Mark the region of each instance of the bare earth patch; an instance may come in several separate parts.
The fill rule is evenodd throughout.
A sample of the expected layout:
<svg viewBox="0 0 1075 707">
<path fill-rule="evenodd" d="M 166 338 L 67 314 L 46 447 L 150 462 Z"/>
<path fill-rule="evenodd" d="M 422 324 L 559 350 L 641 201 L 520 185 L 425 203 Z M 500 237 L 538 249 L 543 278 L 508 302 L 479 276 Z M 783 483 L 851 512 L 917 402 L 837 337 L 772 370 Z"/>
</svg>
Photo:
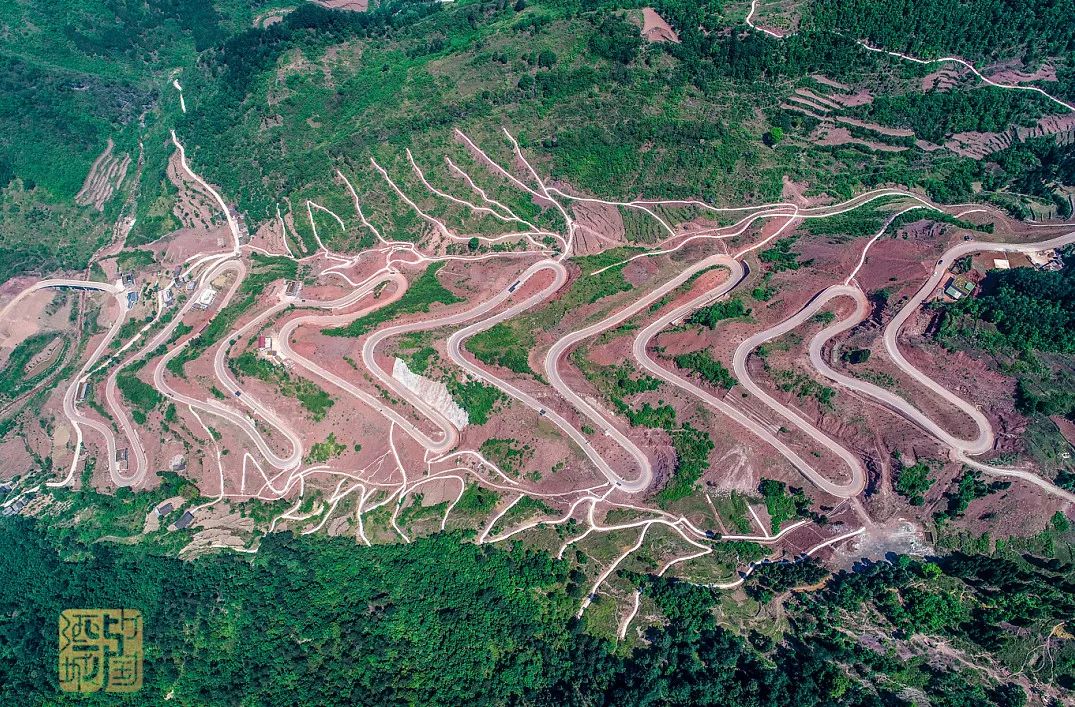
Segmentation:
<svg viewBox="0 0 1075 707">
<path fill-rule="evenodd" d="M 962 80 L 964 71 L 950 67 L 946 67 L 933 72 L 923 77 L 920 83 L 920 87 L 924 91 L 936 90 L 942 92 L 951 90 L 954 87 Z"/>
<path fill-rule="evenodd" d="M 118 156 L 111 154 L 115 144 L 109 138 L 105 149 L 96 159 L 92 165 L 81 189 L 75 197 L 75 202 L 80 205 L 87 206 L 91 205 L 98 211 L 103 211 L 104 205 L 116 190 L 120 188 L 125 178 L 131 159 L 129 155 L 125 154 Z"/>
<path fill-rule="evenodd" d="M 624 243 L 625 231 L 622 217 L 618 209 L 614 206 L 593 202 L 576 202 L 571 206 L 578 226 L 576 245 L 580 254 L 597 253 Z"/>
<path fill-rule="evenodd" d="M 680 43 L 678 35 L 668 23 L 652 8 L 643 8 L 642 12 L 643 20 L 642 36 L 649 42 L 667 42 Z"/>
<path fill-rule="evenodd" d="M 873 131 L 879 134 L 894 137 L 914 137 L 915 133 L 912 130 L 885 126 L 844 116 L 837 116 L 836 120 L 845 124 L 854 126 Z"/>
<path fill-rule="evenodd" d="M 3 340 L 0 344 L 0 363 L 6 360 L 8 353 L 20 343 L 42 329 L 40 318 L 45 308 L 53 298 L 53 293 L 46 291 L 40 291 L 25 298 L 15 310 L 0 325 L 0 336 Z M 19 279 L 24 283 L 20 287 L 24 286 L 27 281 Z M 17 281 L 11 280 L 12 285 Z"/>
<path fill-rule="evenodd" d="M 782 179 L 782 188 L 781 199 L 787 201 L 797 204 L 804 207 L 810 207 L 828 204 L 833 200 L 828 195 L 810 196 L 806 194 L 809 185 L 803 182 L 795 182 L 786 175 Z"/>
<path fill-rule="evenodd" d="M 812 75 L 811 78 L 822 85 L 835 90 L 824 95 L 824 102 L 829 105 L 837 104 L 832 107 L 853 107 L 870 104 L 874 97 L 871 92 L 865 89 L 856 90 L 849 86 L 832 80 L 822 75 Z M 813 96 L 823 98 L 816 93 L 803 88 L 796 92 L 800 95 Z"/>
<path fill-rule="evenodd" d="M 799 97 L 801 97 L 830 109 L 840 109 L 840 104 L 831 99 L 804 88 L 800 88 L 795 90 L 795 94 Z"/>
<path fill-rule="evenodd" d="M 369 0 L 311 0 L 317 4 L 330 9 L 334 9 L 361 12 L 367 11 L 369 4 Z"/>
<path fill-rule="evenodd" d="M 944 146 L 954 153 L 975 159 L 981 159 L 988 155 L 1005 149 L 1012 144 L 1012 133 L 1003 133 L 965 132 L 953 134 L 950 139 L 946 141 Z"/>
<path fill-rule="evenodd" d="M 814 74 L 810 77 L 819 83 L 843 91 L 850 91 L 851 87 L 820 74 Z"/>
<path fill-rule="evenodd" d="M 1057 135 L 1075 130 L 1075 113 L 1066 113 L 1068 114 L 1046 116 L 1038 120 L 1038 124 L 1032 128 L 1016 127 L 1016 133 L 1020 139 L 1026 139 L 1030 137 L 1039 137 L 1047 135 Z"/>
<path fill-rule="evenodd" d="M 1011 61 L 998 64 L 988 68 L 983 73 L 991 80 L 999 83 L 1010 84 L 1021 84 L 1039 81 L 1048 82 L 1054 82 L 1058 81 L 1056 69 L 1051 63 L 1044 63 L 1033 71 L 1029 71 L 1018 61 Z"/>
<path fill-rule="evenodd" d="M 864 146 L 880 152 L 900 152 L 909 148 L 902 146 L 896 146 L 874 141 L 869 141 L 854 137 L 847 128 L 829 127 L 821 125 L 810 136 L 811 140 L 821 145 L 835 145 L 854 144 Z"/>
</svg>

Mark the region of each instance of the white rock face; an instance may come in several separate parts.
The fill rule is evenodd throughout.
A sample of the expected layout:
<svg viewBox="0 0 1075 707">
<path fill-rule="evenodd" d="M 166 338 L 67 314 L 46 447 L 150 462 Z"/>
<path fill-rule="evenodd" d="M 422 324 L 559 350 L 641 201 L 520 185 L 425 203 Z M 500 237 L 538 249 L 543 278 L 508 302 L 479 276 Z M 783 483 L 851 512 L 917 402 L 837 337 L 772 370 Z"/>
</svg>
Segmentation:
<svg viewBox="0 0 1075 707">
<path fill-rule="evenodd" d="M 469 422 L 468 413 L 459 406 L 451 396 L 447 388 L 443 383 L 429 379 L 411 371 L 403 360 L 396 358 L 393 365 L 392 377 L 414 393 L 422 400 L 442 414 L 452 425 L 461 431 Z"/>
</svg>

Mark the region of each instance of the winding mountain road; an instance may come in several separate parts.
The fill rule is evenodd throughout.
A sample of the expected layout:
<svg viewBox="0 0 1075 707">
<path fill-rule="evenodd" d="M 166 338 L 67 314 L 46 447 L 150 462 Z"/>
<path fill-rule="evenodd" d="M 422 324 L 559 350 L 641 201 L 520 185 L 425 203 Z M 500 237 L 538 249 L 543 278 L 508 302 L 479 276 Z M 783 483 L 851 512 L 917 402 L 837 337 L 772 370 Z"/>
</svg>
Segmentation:
<svg viewBox="0 0 1075 707">
<path fill-rule="evenodd" d="M 658 318 L 642 330 L 634 339 L 632 353 L 644 369 L 654 376 L 689 393 L 732 420 L 775 449 L 809 480 L 825 492 L 837 497 L 845 498 L 857 495 L 864 489 L 865 475 L 856 473 L 855 469 L 861 469 L 856 460 L 851 480 L 845 484 L 835 482 L 827 478 L 776 436 L 769 428 L 750 417 L 741 410 L 689 380 L 666 368 L 653 359 L 649 352 L 650 342 L 669 325 L 686 317 L 696 310 L 722 298 L 742 282 L 746 275 L 746 269 L 742 262 L 729 256 L 713 256 L 708 262 L 721 265 L 730 271 L 730 277 L 713 289 L 703 293 Z"/>
<path fill-rule="evenodd" d="M 816 295 L 796 314 L 771 328 L 752 336 L 740 344 L 733 356 L 733 371 L 740 383 L 775 412 L 841 458 L 851 470 L 853 481 L 849 489 L 837 490 L 811 475 L 802 466 L 796 465 L 820 487 L 835 495 L 844 495 L 856 488 L 855 495 L 861 490 L 865 476 L 858 458 L 826 435 L 798 413 L 769 395 L 751 379 L 747 366 L 748 356 L 759 346 L 802 326 L 834 300 L 845 297 L 853 301 L 855 309 L 849 316 L 826 327 L 812 337 L 808 348 L 811 364 L 823 376 L 844 387 L 872 398 L 912 422 L 950 448 L 953 456 L 968 465 L 996 476 L 1008 476 L 1028 481 L 1065 500 L 1075 502 L 1075 495 L 1026 470 L 995 467 L 969 458 L 990 451 L 994 444 L 994 433 L 988 420 L 978 408 L 940 385 L 914 366 L 902 355 L 897 342 L 900 329 L 935 290 L 953 263 L 964 255 L 985 250 L 1024 253 L 1063 247 L 1075 241 L 1075 233 L 1040 242 L 1017 244 L 970 241 L 953 246 L 939 260 L 928 279 L 885 328 L 883 338 L 886 351 L 895 365 L 916 381 L 966 414 L 976 425 L 978 432 L 975 438 L 967 440 L 951 434 L 907 400 L 891 391 L 834 370 L 824 355 L 825 346 L 835 337 L 859 325 L 868 315 L 868 301 L 861 289 L 849 284 L 831 286 Z"/>
<path fill-rule="evenodd" d="M 817 333 L 809 343 L 810 361 L 821 375 L 845 387 L 873 398 L 918 426 L 950 448 L 955 458 L 975 468 L 996 476 L 1008 476 L 1028 481 L 1069 502 L 1075 502 L 1075 495 L 1026 470 L 992 466 L 970 458 L 992 450 L 995 440 L 991 424 L 977 407 L 948 390 L 910 363 L 900 350 L 898 343 L 899 332 L 905 323 L 918 312 L 925 301 L 936 289 L 954 262 L 965 255 L 983 251 L 1027 253 L 1063 247 L 1075 242 L 1075 232 L 1048 240 L 1032 243 L 997 243 L 985 241 L 968 241 L 953 246 L 939 259 L 925 283 L 905 304 L 885 328 L 883 338 L 886 353 L 895 365 L 916 381 L 960 410 L 973 420 L 979 432 L 973 440 L 961 439 L 945 430 L 907 400 L 886 389 L 835 371 L 822 354 L 828 341 L 863 322 L 868 310 L 865 294 L 858 288 L 847 285 L 833 286 L 820 293 L 793 319 L 806 320 L 834 298 L 845 296 L 854 299 L 857 308 L 850 317 L 834 323 Z"/>
<path fill-rule="evenodd" d="M 531 275 L 540 270 L 548 269 L 554 273 L 554 280 L 541 290 L 515 305 L 491 317 L 471 325 L 452 334 L 447 341 L 448 354 L 452 361 L 476 378 L 492 385 L 519 401 L 553 423 L 578 446 L 599 471 L 617 488 L 629 493 L 636 493 L 649 487 L 652 480 L 652 471 L 647 460 L 638 477 L 632 480 L 625 479 L 600 455 L 586 436 L 557 412 L 513 384 L 480 367 L 463 354 L 462 347 L 467 339 L 500 323 L 534 307 L 544 301 L 561 288 L 566 281 L 567 272 L 559 261 L 547 260 L 537 264 L 528 271 Z M 517 287 L 504 290 L 495 299 L 498 304 L 508 299 L 514 290 L 526 283 L 521 277 Z"/>
<path fill-rule="evenodd" d="M 833 297 L 844 293 L 842 289 L 858 289 L 852 288 L 828 288 L 795 315 L 773 327 L 755 334 L 745 340 L 735 349 L 732 360 L 733 375 L 744 388 L 768 407 L 841 460 L 850 471 L 849 482 L 845 484 L 834 484 L 826 479 L 823 484 L 815 477 L 810 477 L 812 481 L 831 494 L 841 497 L 857 496 L 865 488 L 866 472 L 859 458 L 819 429 L 813 422 L 806 419 L 799 413 L 775 399 L 751 378 L 747 365 L 750 354 L 761 345 L 780 337 L 805 323 Z M 859 292 L 864 304 L 866 298 Z"/>
<path fill-rule="evenodd" d="M 289 439 L 292 444 L 292 452 L 283 458 L 269 447 L 258 430 L 253 419 L 229 406 L 210 398 L 200 399 L 181 393 L 170 385 L 165 375 L 168 363 L 181 353 L 184 349 L 197 334 L 192 336 L 165 354 L 153 370 L 153 385 L 164 395 L 179 404 L 189 406 L 218 416 L 235 425 L 248 436 L 268 463 L 278 469 L 294 469 L 301 463 L 302 451 L 301 440 Z M 222 299 L 217 312 L 227 306 L 241 284 L 246 269 L 239 260 L 227 260 L 214 268 L 206 277 L 207 282 L 229 271 L 233 271 L 237 274 L 228 292 Z"/>
</svg>

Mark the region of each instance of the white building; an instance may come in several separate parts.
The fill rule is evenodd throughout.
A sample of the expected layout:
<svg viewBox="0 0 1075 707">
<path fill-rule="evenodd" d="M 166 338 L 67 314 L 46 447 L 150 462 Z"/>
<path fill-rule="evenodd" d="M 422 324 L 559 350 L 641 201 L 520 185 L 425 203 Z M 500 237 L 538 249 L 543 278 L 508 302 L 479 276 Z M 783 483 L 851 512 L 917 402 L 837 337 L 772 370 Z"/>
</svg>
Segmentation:
<svg viewBox="0 0 1075 707">
<path fill-rule="evenodd" d="M 206 287 L 198 296 L 198 298 L 194 306 L 199 309 L 204 310 L 208 309 L 214 301 L 218 291 L 212 287 Z"/>
</svg>

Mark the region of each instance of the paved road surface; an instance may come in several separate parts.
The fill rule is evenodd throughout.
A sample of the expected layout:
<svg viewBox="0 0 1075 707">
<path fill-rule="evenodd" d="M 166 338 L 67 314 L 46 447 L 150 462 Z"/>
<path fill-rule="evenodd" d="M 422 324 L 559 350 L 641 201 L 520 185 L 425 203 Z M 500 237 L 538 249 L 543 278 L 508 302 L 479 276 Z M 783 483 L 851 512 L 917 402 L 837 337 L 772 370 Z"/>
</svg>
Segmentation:
<svg viewBox="0 0 1075 707">
<path fill-rule="evenodd" d="M 854 496 L 861 492 L 864 485 L 864 479 L 854 477 L 848 485 L 832 482 L 816 470 L 805 460 L 774 435 L 769 428 L 748 416 L 742 411 L 719 398 L 687 379 L 658 364 L 649 354 L 648 347 L 651 340 L 670 324 L 690 315 L 694 311 L 723 297 L 744 279 L 746 271 L 742 263 L 729 256 L 714 256 L 712 261 L 725 267 L 731 272 L 731 276 L 717 287 L 678 307 L 654 321 L 637 335 L 633 344 L 633 355 L 650 374 L 690 393 L 731 419 L 774 448 L 814 484 L 831 495 L 843 498 Z"/>
</svg>

